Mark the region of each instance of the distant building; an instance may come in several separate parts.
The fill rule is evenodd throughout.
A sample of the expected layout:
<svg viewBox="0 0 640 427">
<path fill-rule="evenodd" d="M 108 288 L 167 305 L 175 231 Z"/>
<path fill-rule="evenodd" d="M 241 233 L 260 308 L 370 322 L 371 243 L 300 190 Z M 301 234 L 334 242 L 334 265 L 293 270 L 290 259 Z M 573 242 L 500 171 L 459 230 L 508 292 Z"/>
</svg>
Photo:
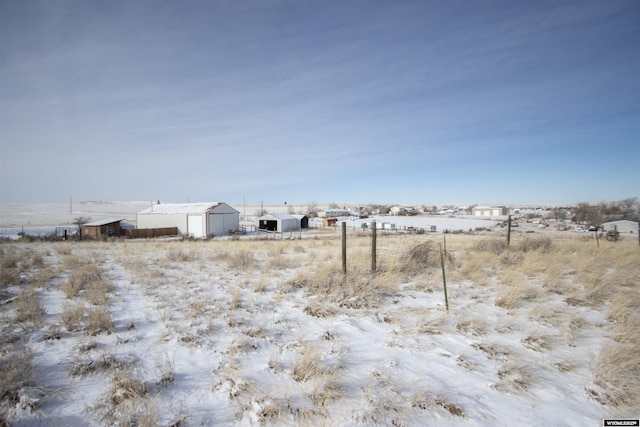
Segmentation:
<svg viewBox="0 0 640 427">
<path fill-rule="evenodd" d="M 350 214 L 348 210 L 344 209 L 339 209 L 335 208 L 337 209 L 328 209 L 323 211 L 319 211 L 318 213 L 318 217 L 323 218 L 342 217 L 349 216 Z"/>
<path fill-rule="evenodd" d="M 602 226 L 604 231 L 608 231 L 616 229 L 621 235 L 633 235 L 638 236 L 639 225 L 638 222 L 627 220 L 619 220 L 603 223 Z"/>
<path fill-rule="evenodd" d="M 287 213 L 271 213 L 257 218 L 258 229 L 267 231 L 284 232 L 299 229 L 300 227 L 300 221 L 292 215 Z"/>
<path fill-rule="evenodd" d="M 239 230 L 239 211 L 222 202 L 213 203 L 155 204 L 141 212 L 137 213 L 137 228 L 142 229 L 177 227 L 179 234 L 199 238 L 211 236 L 223 236 Z"/>
<path fill-rule="evenodd" d="M 507 208 L 503 206 L 475 206 L 472 210 L 472 216 L 502 216 L 507 215 Z"/>
<path fill-rule="evenodd" d="M 109 237 L 119 237 L 121 234 L 121 223 L 125 218 L 113 218 L 87 223 L 81 226 L 81 236 L 88 238 L 97 239 Z"/>
</svg>

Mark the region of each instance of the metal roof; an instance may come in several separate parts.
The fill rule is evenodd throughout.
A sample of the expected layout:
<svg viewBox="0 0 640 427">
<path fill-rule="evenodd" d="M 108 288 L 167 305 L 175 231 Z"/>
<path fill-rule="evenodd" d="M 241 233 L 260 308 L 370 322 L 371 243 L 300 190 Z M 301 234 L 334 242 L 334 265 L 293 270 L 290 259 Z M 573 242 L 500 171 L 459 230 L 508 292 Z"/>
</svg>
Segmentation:
<svg viewBox="0 0 640 427">
<path fill-rule="evenodd" d="M 223 202 L 207 203 L 175 203 L 155 204 L 140 212 L 140 214 L 203 214 L 213 210 L 224 203 Z"/>
<path fill-rule="evenodd" d="M 123 221 L 127 218 L 111 218 L 109 219 L 101 220 L 88 223 L 87 223 L 82 226 L 101 226 L 119 222 Z"/>
</svg>

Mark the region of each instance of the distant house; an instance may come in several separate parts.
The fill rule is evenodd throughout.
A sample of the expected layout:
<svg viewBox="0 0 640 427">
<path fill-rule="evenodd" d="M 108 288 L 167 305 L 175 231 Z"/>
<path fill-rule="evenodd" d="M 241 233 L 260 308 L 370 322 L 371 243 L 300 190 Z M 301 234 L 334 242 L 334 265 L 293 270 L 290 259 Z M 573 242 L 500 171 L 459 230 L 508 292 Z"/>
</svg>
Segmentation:
<svg viewBox="0 0 640 427">
<path fill-rule="evenodd" d="M 323 211 L 319 211 L 318 213 L 318 217 L 323 218 L 343 217 L 348 216 L 350 215 L 349 211 L 345 209 L 340 209 L 336 208 L 336 209 L 331 208 L 333 209 L 328 209 Z"/>
<path fill-rule="evenodd" d="M 502 216 L 507 215 L 507 208 L 503 206 L 475 206 L 472 210 L 472 216 Z"/>
<path fill-rule="evenodd" d="M 224 202 L 213 203 L 155 204 L 137 214 L 137 229 L 148 229 L 172 227 L 177 227 L 179 234 L 199 238 L 210 236 L 223 236 L 239 230 L 239 212 Z"/>
<path fill-rule="evenodd" d="M 633 235 L 638 236 L 639 226 L 638 222 L 627 220 L 619 220 L 603 223 L 602 226 L 604 231 L 608 231 L 616 229 L 621 235 Z"/>
<path fill-rule="evenodd" d="M 121 234 L 121 223 L 126 218 L 113 218 L 87 223 L 81 226 L 81 235 L 86 238 L 99 239 L 109 237 L 119 237 Z"/>
<path fill-rule="evenodd" d="M 257 219 L 258 230 L 282 232 L 298 229 L 300 228 L 300 221 L 295 217 L 287 213 L 270 213 L 262 216 Z"/>
<path fill-rule="evenodd" d="M 389 214 L 394 216 L 401 215 L 405 214 L 407 212 L 407 208 L 400 206 L 395 205 L 397 206 L 392 206 L 389 210 Z"/>
</svg>

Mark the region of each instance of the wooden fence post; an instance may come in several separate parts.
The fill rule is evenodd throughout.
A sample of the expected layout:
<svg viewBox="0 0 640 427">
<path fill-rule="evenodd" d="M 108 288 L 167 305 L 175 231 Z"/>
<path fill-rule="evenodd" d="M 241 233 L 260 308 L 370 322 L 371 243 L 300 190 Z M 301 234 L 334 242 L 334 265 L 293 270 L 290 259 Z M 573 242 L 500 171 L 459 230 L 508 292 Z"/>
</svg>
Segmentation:
<svg viewBox="0 0 640 427">
<path fill-rule="evenodd" d="M 441 243 L 440 248 L 441 264 L 443 281 L 444 293 L 445 303 L 447 313 L 449 310 L 449 304 L 448 299 L 446 282 L 445 267 L 445 259 L 444 252 L 442 244 Z"/>
<path fill-rule="evenodd" d="M 347 237 L 347 233 L 346 222 L 342 222 L 342 259 L 343 273 L 347 275 L 347 245 L 346 241 Z"/>
<path fill-rule="evenodd" d="M 371 254 L 372 258 L 371 259 L 371 268 L 372 272 L 375 272 L 377 268 L 376 263 L 376 242 L 377 226 L 375 221 L 372 221 L 372 247 Z"/>
</svg>

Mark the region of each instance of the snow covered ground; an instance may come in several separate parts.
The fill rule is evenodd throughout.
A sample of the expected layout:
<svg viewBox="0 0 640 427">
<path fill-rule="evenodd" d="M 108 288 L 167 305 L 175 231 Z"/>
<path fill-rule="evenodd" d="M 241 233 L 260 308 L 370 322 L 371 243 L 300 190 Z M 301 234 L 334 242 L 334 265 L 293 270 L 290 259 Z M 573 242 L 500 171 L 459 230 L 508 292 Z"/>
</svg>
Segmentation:
<svg viewBox="0 0 640 427">
<path fill-rule="evenodd" d="M 604 417 L 639 417 L 640 411 L 624 402 L 625 392 L 634 403 L 640 394 L 637 365 L 626 370 L 629 388 L 620 390 L 619 378 L 603 368 L 607 348 L 638 354 L 637 331 L 620 330 L 622 320 L 638 323 L 615 305 L 638 300 L 637 280 L 640 275 L 635 242 L 601 242 L 600 249 L 586 236 L 570 235 L 571 240 L 541 240 L 541 248 L 527 248 L 524 235 L 516 236 L 512 250 L 478 247 L 480 240 L 496 245 L 496 231 L 474 235 L 447 235 L 449 312 L 445 307 L 437 247 L 444 240 L 441 234 L 410 235 L 380 234 L 378 274 L 369 273 L 369 234 L 352 231 L 348 241 L 349 273 L 343 277 L 340 262 L 340 240 L 333 236 L 298 240 L 255 240 L 195 242 L 161 241 L 12 243 L 1 244 L 2 276 L 0 299 L 2 369 L 6 376 L 14 357 L 30 353 L 31 379 L 6 385 L 0 414 L 14 425 L 189 425 L 490 426 L 537 425 L 598 426 Z M 407 267 L 416 246 L 427 244 L 429 262 L 417 270 Z M 397 225 L 406 218 L 393 218 Z"/>
</svg>

